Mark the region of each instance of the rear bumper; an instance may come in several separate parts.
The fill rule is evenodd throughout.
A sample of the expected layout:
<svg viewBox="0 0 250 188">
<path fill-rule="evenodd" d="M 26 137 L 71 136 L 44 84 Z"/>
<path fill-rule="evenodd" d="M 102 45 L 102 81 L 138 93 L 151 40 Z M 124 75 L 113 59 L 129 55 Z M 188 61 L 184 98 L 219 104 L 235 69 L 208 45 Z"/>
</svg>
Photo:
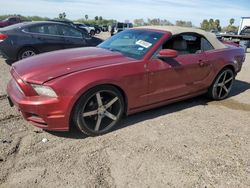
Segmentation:
<svg viewBox="0 0 250 188">
<path fill-rule="evenodd" d="M 9 39 L 7 39 L 1 42 L 0 43 L 0 56 L 1 56 L 7 60 L 8 61 L 7 63 L 9 64 L 8 62 L 14 62 L 17 60 L 17 55 L 18 47 L 13 45 L 12 44 Z"/>
<path fill-rule="evenodd" d="M 0 57 L 2 57 L 6 59 L 10 58 L 0 49 Z"/>
<path fill-rule="evenodd" d="M 57 131 L 69 131 L 69 116 L 67 110 L 68 104 L 70 100 L 70 97 L 60 97 L 56 98 L 37 96 L 24 96 L 17 88 L 14 83 L 15 82 L 12 78 L 7 87 L 7 92 L 10 100 L 18 109 L 26 120 L 37 127 L 48 130 Z"/>
<path fill-rule="evenodd" d="M 9 65 L 13 64 L 16 60 L 17 59 L 11 58 L 4 53 L 4 52 L 0 50 L 0 58 L 4 58 L 6 63 Z"/>
</svg>

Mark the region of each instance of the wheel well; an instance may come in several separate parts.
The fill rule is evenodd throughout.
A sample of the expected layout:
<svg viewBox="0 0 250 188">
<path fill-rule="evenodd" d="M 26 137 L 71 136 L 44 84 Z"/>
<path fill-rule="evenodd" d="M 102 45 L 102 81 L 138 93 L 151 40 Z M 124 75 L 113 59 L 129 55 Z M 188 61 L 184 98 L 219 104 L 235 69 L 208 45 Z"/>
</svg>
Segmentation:
<svg viewBox="0 0 250 188">
<path fill-rule="evenodd" d="M 106 84 L 112 86 L 119 90 L 123 97 L 124 103 L 124 113 L 127 114 L 128 102 L 127 96 L 123 89 L 116 85 L 110 84 Z"/>
<path fill-rule="evenodd" d="M 229 65 L 225 66 L 222 70 L 228 68 L 232 70 L 235 75 L 236 73 L 235 69 L 233 65 Z"/>
<path fill-rule="evenodd" d="M 236 75 L 237 74 L 233 65 L 229 64 L 230 65 L 227 65 L 220 70 L 215 77 L 212 82 L 211 82 L 209 87 L 211 87 L 215 81 L 218 76 L 223 70 L 228 69 L 232 70 L 234 74 L 235 77 Z"/>
<path fill-rule="evenodd" d="M 124 110 L 125 114 L 127 112 L 127 108 L 128 102 L 127 96 L 123 89 L 120 87 L 116 85 L 112 84 L 99 84 L 101 85 L 97 85 L 95 86 L 90 88 L 82 94 L 82 95 L 88 91 L 94 88 L 102 86 L 111 86 L 119 90 L 122 95 L 124 102 L 125 109 Z"/>
<path fill-rule="evenodd" d="M 72 108 L 70 114 L 69 125 L 70 123 L 69 127 L 71 126 L 72 122 L 72 117 L 74 116 L 72 116 L 74 112 L 77 101 L 81 98 L 82 95 L 84 95 L 84 93 L 88 92 L 88 91 L 97 87 L 104 86 L 111 86 L 115 88 L 120 91 L 121 94 L 123 98 L 124 102 L 124 114 L 127 114 L 128 102 L 127 96 L 123 89 L 120 87 L 116 85 L 112 84 L 100 84 L 102 85 L 97 85 L 88 89 L 88 90 L 81 94 L 77 100 L 76 99 L 75 103 Z"/>
<path fill-rule="evenodd" d="M 39 53 L 39 51 L 35 48 L 31 46 L 25 46 L 21 47 L 18 51 L 17 56 L 17 59 L 19 55 L 22 50 L 27 49 L 32 49 L 37 53 Z"/>
</svg>

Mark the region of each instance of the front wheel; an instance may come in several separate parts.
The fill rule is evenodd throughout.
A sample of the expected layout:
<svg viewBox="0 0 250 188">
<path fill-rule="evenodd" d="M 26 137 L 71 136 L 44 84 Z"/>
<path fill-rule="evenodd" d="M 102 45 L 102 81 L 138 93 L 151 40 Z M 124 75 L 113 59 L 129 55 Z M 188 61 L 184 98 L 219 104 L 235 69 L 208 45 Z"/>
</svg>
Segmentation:
<svg viewBox="0 0 250 188">
<path fill-rule="evenodd" d="M 208 96 L 213 99 L 216 100 L 222 100 L 226 98 L 229 94 L 232 88 L 235 76 L 233 71 L 231 69 L 227 68 L 221 71 L 215 79 L 213 83 L 210 87 L 208 91 Z"/>
<path fill-rule="evenodd" d="M 88 135 L 94 136 L 102 134 L 108 132 L 118 123 L 122 116 L 124 111 L 124 103 L 123 98 L 119 90 L 112 86 L 99 86 L 85 93 L 78 101 L 75 107 L 73 116 L 73 120 L 76 126 L 84 133 Z"/>
</svg>

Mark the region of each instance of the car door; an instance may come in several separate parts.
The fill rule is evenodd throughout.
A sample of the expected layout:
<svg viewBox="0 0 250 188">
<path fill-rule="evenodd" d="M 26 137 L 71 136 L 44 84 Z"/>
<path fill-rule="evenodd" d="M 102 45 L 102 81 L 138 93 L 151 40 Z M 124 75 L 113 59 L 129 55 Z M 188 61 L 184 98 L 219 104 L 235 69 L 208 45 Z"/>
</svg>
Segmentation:
<svg viewBox="0 0 250 188">
<path fill-rule="evenodd" d="M 42 24 L 38 25 L 32 26 L 28 28 L 28 32 L 34 40 L 30 41 L 31 45 L 41 52 L 47 52 L 62 49 L 64 48 L 64 42 L 63 37 L 59 35 L 58 28 L 57 30 L 56 24 Z"/>
<path fill-rule="evenodd" d="M 79 31 L 79 30 L 74 28 L 70 26 L 64 25 L 58 25 L 58 27 L 60 34 L 63 38 L 64 42 L 64 48 L 69 48 L 82 47 L 87 46 L 87 44 L 84 32 Z"/>
<path fill-rule="evenodd" d="M 185 48 L 182 49 L 183 46 L 181 46 L 175 45 L 177 41 L 173 42 L 171 47 L 175 49 L 179 52 L 179 56 L 175 59 L 181 64 L 182 64 L 182 67 L 185 71 L 186 76 L 185 80 L 185 84 L 187 85 L 190 92 L 191 93 L 198 92 L 205 89 L 207 86 L 207 79 L 210 79 L 210 77 L 212 73 L 212 65 L 210 61 L 208 61 L 205 51 L 213 49 L 212 45 L 209 43 L 205 37 L 200 35 L 196 33 L 184 33 L 179 35 L 175 36 L 174 40 L 178 39 L 179 40 L 181 39 L 187 45 L 184 45 Z"/>
<path fill-rule="evenodd" d="M 180 35 L 178 35 L 169 40 L 163 44 L 161 48 L 156 52 L 148 64 L 149 74 L 149 99 L 150 103 L 155 103 L 180 97 L 188 95 L 199 91 L 204 89 L 203 80 L 206 79 L 211 71 L 211 66 L 206 60 L 206 56 L 201 47 L 201 37 L 187 36 L 184 37 Z M 179 55 L 175 58 L 167 58 L 161 59 L 157 58 L 157 53 L 162 49 L 173 49 L 178 51 Z"/>
<path fill-rule="evenodd" d="M 208 61 L 207 60 L 206 54 L 204 52 L 200 52 L 196 54 L 193 54 L 181 55 L 176 58 L 176 61 L 180 63 L 182 70 L 183 68 L 185 72 L 185 76 L 184 83 L 188 88 L 188 90 L 190 93 L 199 91 L 200 90 L 204 89 L 206 81 L 212 71 L 212 67 L 210 62 Z"/>
</svg>

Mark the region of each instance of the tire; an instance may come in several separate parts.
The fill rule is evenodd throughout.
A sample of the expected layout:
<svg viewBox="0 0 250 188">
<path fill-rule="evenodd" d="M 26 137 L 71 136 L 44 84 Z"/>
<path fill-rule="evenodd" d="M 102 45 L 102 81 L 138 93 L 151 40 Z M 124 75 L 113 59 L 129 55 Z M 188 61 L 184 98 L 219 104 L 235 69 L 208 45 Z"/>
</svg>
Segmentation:
<svg viewBox="0 0 250 188">
<path fill-rule="evenodd" d="M 95 31 L 93 30 L 91 30 L 90 33 L 91 36 L 94 36 L 95 35 Z"/>
<path fill-rule="evenodd" d="M 101 31 L 98 29 L 96 30 L 96 34 L 100 34 Z"/>
<path fill-rule="evenodd" d="M 208 97 L 214 100 L 222 100 L 228 97 L 232 88 L 235 77 L 235 75 L 233 71 L 229 68 L 225 68 L 218 74 L 213 82 L 213 83 L 210 87 L 207 94 L 208 94 Z"/>
<path fill-rule="evenodd" d="M 95 136 L 107 133 L 108 132 L 113 129 L 116 124 L 120 121 L 124 112 L 124 100 L 122 95 L 119 90 L 112 86 L 106 85 L 102 85 L 91 89 L 81 96 L 79 100 L 77 101 L 74 109 L 72 119 L 73 117 L 73 123 L 78 127 L 81 132 L 90 136 Z"/>
<path fill-rule="evenodd" d="M 18 54 L 18 60 L 24 59 L 35 55 L 37 54 L 36 50 L 32 49 L 34 48 L 28 47 L 24 47 L 26 48 L 21 49 Z"/>
</svg>

